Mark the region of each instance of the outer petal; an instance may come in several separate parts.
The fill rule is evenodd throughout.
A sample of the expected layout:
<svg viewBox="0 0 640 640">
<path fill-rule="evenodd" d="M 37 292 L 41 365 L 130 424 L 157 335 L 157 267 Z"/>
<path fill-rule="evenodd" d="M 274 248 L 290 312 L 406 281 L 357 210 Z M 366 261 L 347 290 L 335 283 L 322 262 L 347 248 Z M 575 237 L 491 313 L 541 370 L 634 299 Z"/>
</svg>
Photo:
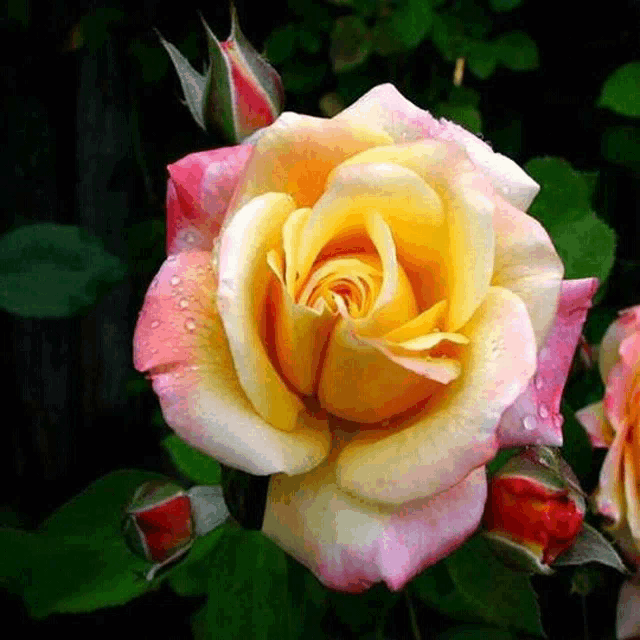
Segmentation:
<svg viewBox="0 0 640 640">
<path fill-rule="evenodd" d="M 633 640 L 640 637 L 640 572 L 633 580 L 627 581 L 622 585 L 619 595 L 617 608 L 616 631 L 616 636 L 617 640 Z"/>
<path fill-rule="evenodd" d="M 230 200 L 241 172 L 252 151 L 252 147 L 248 145 L 241 145 L 192 154 L 167 167 L 170 175 L 167 192 L 167 254 L 171 255 L 185 250 L 198 249 L 211 251 L 213 244 L 213 240 L 217 236 Z"/>
<path fill-rule="evenodd" d="M 169 257 L 164 263 L 146 295 L 134 335 L 134 364 L 139 371 L 149 371 L 167 423 L 187 442 L 227 464 L 255 474 L 268 474 L 276 472 L 300 473 L 316 466 L 329 453 L 330 439 L 327 423 L 306 413 L 302 414 L 296 430 L 291 433 L 276 430 L 258 416 L 238 382 L 223 327 L 215 307 L 215 280 L 208 252 L 191 251 Z"/>
<path fill-rule="evenodd" d="M 527 307 L 536 336 L 536 341 L 539 349 L 543 346 L 554 321 L 564 270 L 563 264 L 554 247 L 548 234 L 539 222 L 512 206 L 500 197 L 496 197 L 497 206 L 493 219 L 496 243 L 493 274 L 491 284 L 509 289 L 518 295 Z"/>
<path fill-rule="evenodd" d="M 562 417 L 559 413 L 561 397 L 573 356 L 587 312 L 598 285 L 597 278 L 563 281 L 555 321 L 545 345 L 538 354 L 536 374 L 519 397 L 502 415 L 498 435 L 501 447 L 516 446 L 530 444 L 545 444 L 559 447 L 562 443 Z"/>
<path fill-rule="evenodd" d="M 386 131 L 396 143 L 409 142 L 425 138 L 434 138 L 453 141 L 463 147 L 475 165 L 488 176 L 496 190 L 512 205 L 526 212 L 540 188 L 517 164 L 510 159 L 493 151 L 489 145 L 461 127 L 444 119 L 436 120 L 426 111 L 419 108 L 403 97 L 392 84 L 384 84 L 373 88 L 352 105 L 336 116 L 333 121 L 356 122 L 370 122 Z"/>
<path fill-rule="evenodd" d="M 385 505 L 352 495 L 337 485 L 333 453 L 331 459 L 309 473 L 301 476 L 276 475 L 271 479 L 263 527 L 263 532 L 310 569 L 329 588 L 360 593 L 382 579 L 391 590 L 398 590 L 419 572 L 453 551 L 477 528 L 482 515 L 487 492 L 484 468 L 477 469 L 455 486 L 442 493 L 396 506 Z"/>
<path fill-rule="evenodd" d="M 333 168 L 352 155 L 376 145 L 390 144 L 391 138 L 382 131 L 374 129 L 370 122 L 353 126 L 343 123 L 285 112 L 269 127 L 262 129 L 246 140 L 249 144 L 256 144 L 256 150 L 248 164 L 230 205 L 230 211 L 236 211 L 254 197 L 270 192 L 283 192 L 292 195 L 298 207 L 312 206 L 323 192 L 327 177 Z"/>
<path fill-rule="evenodd" d="M 605 418 L 603 402 L 601 401 L 587 406 L 575 413 L 576 417 L 588 433 L 592 446 L 602 448 L 608 448 L 613 441 L 615 434 L 611 426 Z"/>
<path fill-rule="evenodd" d="M 458 483 L 471 471 L 493 457 L 497 449 L 495 431 L 501 414 L 517 397 L 535 371 L 535 337 L 524 305 L 515 295 L 505 289 L 491 288 L 484 302 L 460 333 L 470 336 L 470 343 L 461 349 L 462 375 L 447 387 L 447 391 L 427 406 L 421 414 L 407 423 L 397 425 L 395 432 L 383 431 L 358 434 L 341 452 L 337 466 L 338 486 L 365 497 L 395 504 L 440 492 Z"/>
<path fill-rule="evenodd" d="M 617 320 L 610 325 L 603 338 L 599 349 L 598 356 L 599 366 L 602 379 L 605 384 L 607 383 L 610 371 L 614 365 L 620 358 L 620 345 L 626 338 L 635 333 L 640 333 L 640 305 L 621 311 Z"/>
<path fill-rule="evenodd" d="M 239 381 L 259 415 L 270 424 L 282 430 L 293 430 L 304 407 L 299 397 L 288 388 L 275 367 L 265 345 L 265 324 L 270 325 L 265 313 L 271 282 L 275 277 L 267 261 L 267 255 L 280 247 L 282 225 L 295 207 L 293 198 L 283 193 L 269 193 L 255 198 L 236 213 L 221 234 L 219 252 L 217 305 L 226 333 Z"/>
</svg>

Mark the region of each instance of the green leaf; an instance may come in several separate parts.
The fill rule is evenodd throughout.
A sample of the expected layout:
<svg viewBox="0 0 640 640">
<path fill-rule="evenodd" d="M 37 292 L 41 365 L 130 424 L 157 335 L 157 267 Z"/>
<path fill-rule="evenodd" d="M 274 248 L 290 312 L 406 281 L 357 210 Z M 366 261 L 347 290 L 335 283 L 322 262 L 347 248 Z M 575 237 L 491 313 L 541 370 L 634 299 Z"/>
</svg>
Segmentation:
<svg viewBox="0 0 640 640">
<path fill-rule="evenodd" d="M 483 80 L 489 78 L 495 71 L 498 61 L 498 55 L 497 48 L 493 44 L 486 42 L 478 41 L 470 44 L 467 62 L 469 68 L 475 76 Z"/>
<path fill-rule="evenodd" d="M 519 453 L 522 449 L 518 447 L 513 448 L 501 449 L 487 466 L 489 474 L 493 474 L 497 471 L 510 459 L 515 455 Z"/>
<path fill-rule="evenodd" d="M 401 51 L 408 51 L 416 48 L 428 34 L 433 25 L 433 13 L 431 5 L 423 0 L 408 0 L 404 5 L 392 11 L 391 15 L 381 19 L 376 24 L 374 30 L 375 50 L 382 55 L 387 55 Z"/>
<path fill-rule="evenodd" d="M 626 64 L 620 67 L 608 77 L 604 85 L 599 99 L 597 105 L 601 107 L 606 107 L 622 115 L 634 117 L 640 117 L 640 101 L 638 97 L 640 94 L 640 61 L 634 61 Z"/>
<path fill-rule="evenodd" d="M 508 68 L 517 71 L 524 71 L 536 69 L 539 65 L 538 50 L 536 44 L 529 35 L 521 31 L 513 31 L 497 38 L 493 43 L 498 59 Z"/>
<path fill-rule="evenodd" d="M 85 612 L 105 607 L 123 604 L 147 591 L 152 585 L 142 577 L 150 564 L 136 556 L 128 549 L 121 534 L 123 511 L 138 486 L 148 480 L 165 478 L 159 474 L 133 470 L 115 472 L 101 478 L 58 510 L 34 533 L 9 529 L 0 529 L 0 544 L 11 551 L 0 559 L 0 574 L 10 590 L 21 595 L 33 617 L 40 618 L 52 613 Z"/>
<path fill-rule="evenodd" d="M 197 538 L 186 557 L 167 574 L 167 580 L 172 589 L 181 596 L 195 596 L 207 594 L 210 577 L 210 566 L 214 561 L 213 554 L 217 553 L 217 546 L 228 536 L 232 536 L 238 526 L 230 522 L 226 522 L 201 537 Z"/>
<path fill-rule="evenodd" d="M 537 635 L 543 635 L 537 598 L 528 577 L 513 572 L 496 559 L 481 536 L 474 536 L 458 550 L 443 560 L 446 566 L 455 588 L 467 602 L 470 610 L 488 623 Z"/>
<path fill-rule="evenodd" d="M 521 4 L 522 0 L 490 0 L 490 4 L 493 10 L 497 12 L 507 12 L 512 10 L 516 8 Z"/>
<path fill-rule="evenodd" d="M 636 171 L 640 171 L 640 127 L 628 126 L 619 126 L 607 128 L 603 134 L 601 142 L 601 148 L 603 156 L 610 162 L 621 165 L 630 167 Z"/>
<path fill-rule="evenodd" d="M 337 19 L 331 34 L 330 57 L 332 61 L 334 71 L 338 73 L 355 67 L 363 63 L 370 53 L 372 46 L 369 30 L 360 16 L 352 15 Z"/>
<path fill-rule="evenodd" d="M 590 205 L 590 183 L 563 158 L 534 158 L 526 164 L 526 170 L 541 186 L 541 190 L 528 212 L 540 221 L 549 233 L 565 267 L 564 279 L 571 279 L 595 276 L 599 278 L 602 287 L 613 264 L 615 249 L 615 233 L 603 221 L 597 218 Z"/>
<path fill-rule="evenodd" d="M 129 47 L 129 51 L 137 61 L 141 71 L 142 78 L 144 82 L 150 84 L 159 82 L 168 71 L 168 61 L 165 53 L 157 46 L 150 46 L 137 37 L 131 43 Z"/>
<path fill-rule="evenodd" d="M 333 614 L 343 623 L 359 634 L 375 627 L 377 622 L 385 617 L 387 612 L 392 608 L 401 596 L 397 593 L 390 592 L 384 584 L 377 584 L 363 594 L 352 594 L 331 592 L 330 599 Z"/>
<path fill-rule="evenodd" d="M 219 640 L 245 638 L 253 640 L 286 640 L 294 638 L 295 614 L 291 608 L 288 590 L 288 570 L 286 554 L 260 532 L 236 530 L 233 535 L 227 536 L 210 556 L 209 598 L 202 610 L 194 617 L 193 628 L 195 640 L 202 640 L 215 638 Z"/>
<path fill-rule="evenodd" d="M 162 446 L 167 450 L 176 466 L 182 472 L 196 484 L 203 485 L 213 485 L 220 484 L 221 480 L 221 470 L 220 465 L 215 459 L 191 446 L 176 435 L 169 435 L 162 442 Z"/>
<path fill-rule="evenodd" d="M 265 44 L 266 54 L 271 63 L 277 65 L 290 58 L 295 54 L 297 46 L 297 36 L 296 25 L 291 22 L 281 27 L 276 28 L 269 36 Z"/>
<path fill-rule="evenodd" d="M 328 65 L 321 63 L 310 63 L 295 57 L 283 64 L 281 76 L 285 90 L 294 94 L 303 94 L 311 92 L 322 84 L 326 75 L 328 69 Z"/>
<path fill-rule="evenodd" d="M 75 226 L 44 223 L 20 227 L 0 237 L 0 307 L 10 312 L 29 317 L 63 317 L 72 315 L 86 309 L 95 303 L 101 294 L 124 277 L 126 269 L 119 259 L 106 252 L 100 239 Z"/>
<path fill-rule="evenodd" d="M 481 116 L 479 110 L 472 106 L 468 105 L 458 105 L 450 103 L 440 103 L 436 105 L 435 110 L 438 116 L 443 117 L 456 123 L 473 133 L 480 133 L 482 126 Z"/>
</svg>

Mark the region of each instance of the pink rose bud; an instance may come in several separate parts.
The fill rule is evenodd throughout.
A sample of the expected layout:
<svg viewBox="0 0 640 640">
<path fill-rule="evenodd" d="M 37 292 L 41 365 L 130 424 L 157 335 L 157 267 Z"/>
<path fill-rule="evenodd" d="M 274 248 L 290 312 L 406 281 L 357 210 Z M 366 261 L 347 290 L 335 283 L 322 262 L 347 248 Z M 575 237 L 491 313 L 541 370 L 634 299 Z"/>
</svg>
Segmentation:
<svg viewBox="0 0 640 640">
<path fill-rule="evenodd" d="M 189 496 L 181 487 L 173 483 L 158 481 L 149 481 L 139 487 L 126 510 L 126 517 L 123 531 L 131 549 L 137 554 L 154 563 L 165 563 L 175 559 L 187 551 L 194 537 L 194 527 Z"/>
<path fill-rule="evenodd" d="M 582 492 L 569 466 L 551 449 L 544 447 L 528 449 L 508 462 L 491 480 L 483 520 L 486 536 L 491 542 L 498 555 L 508 564 L 523 569 L 540 573 L 551 573 L 550 566 L 561 553 L 572 546 L 581 530 L 586 506 Z"/>
<path fill-rule="evenodd" d="M 204 129 L 211 127 L 219 128 L 230 142 L 240 142 L 255 131 L 273 123 L 283 109 L 284 91 L 280 76 L 257 52 L 240 30 L 235 9 L 232 4 L 231 9 L 232 26 L 229 38 L 223 42 L 219 41 L 203 20 L 208 42 L 210 66 L 204 76 L 196 72 L 176 48 L 161 37 L 162 43 L 167 50 L 178 73 L 185 95 L 187 105 L 199 125 Z"/>
</svg>

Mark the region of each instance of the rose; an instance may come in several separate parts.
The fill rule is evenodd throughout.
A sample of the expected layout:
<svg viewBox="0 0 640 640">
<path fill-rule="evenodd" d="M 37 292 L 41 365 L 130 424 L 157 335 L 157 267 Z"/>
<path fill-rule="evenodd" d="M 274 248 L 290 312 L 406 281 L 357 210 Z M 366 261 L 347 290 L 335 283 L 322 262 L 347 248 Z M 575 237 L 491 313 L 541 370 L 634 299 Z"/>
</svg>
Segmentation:
<svg viewBox="0 0 640 640">
<path fill-rule="evenodd" d="M 608 327 L 598 351 L 598 362 L 601 376 L 607 387 L 603 400 L 577 411 L 576 416 L 586 429 L 594 446 L 609 448 L 600 473 L 599 484 L 594 497 L 597 509 L 610 520 L 610 529 L 631 561 L 640 566 L 640 305 L 621 312 L 620 317 Z"/>
<path fill-rule="evenodd" d="M 485 463 L 504 445 L 561 442 L 559 402 L 572 354 L 596 283 L 593 279 L 562 282 L 562 265 L 544 228 L 524 213 L 539 187 L 515 164 L 457 125 L 435 119 L 403 98 L 390 84 L 376 88 L 329 121 L 287 113 L 240 146 L 195 154 L 169 167 L 167 259 L 147 293 L 134 338 L 136 368 L 149 372 L 166 420 L 186 441 L 230 465 L 257 474 L 277 474 L 271 479 L 263 531 L 314 571 L 326 585 L 357 592 L 382 579 L 394 589 L 462 543 L 479 525 L 486 497 Z"/>
<path fill-rule="evenodd" d="M 494 475 L 489 484 L 489 494 L 483 518 L 485 535 L 493 544 L 496 551 L 508 564 L 530 571 L 547 574 L 552 573 L 550 566 L 561 553 L 573 545 L 582 528 L 586 505 L 578 482 L 569 466 L 551 449 L 544 447 L 530 447 L 512 458 Z"/>
<path fill-rule="evenodd" d="M 603 400 L 589 405 L 577 412 L 576 416 L 586 429 L 594 446 L 609 448 L 600 472 L 599 485 L 594 496 L 596 507 L 609 521 L 609 528 L 628 560 L 640 568 L 640 305 L 621 311 L 619 318 L 610 325 L 605 334 L 598 351 L 598 363 L 601 376 L 606 388 Z M 640 615 L 638 607 L 640 600 L 640 572 L 634 579 L 623 584 L 619 596 L 617 620 L 617 638 L 635 638 L 640 632 Z"/>
</svg>

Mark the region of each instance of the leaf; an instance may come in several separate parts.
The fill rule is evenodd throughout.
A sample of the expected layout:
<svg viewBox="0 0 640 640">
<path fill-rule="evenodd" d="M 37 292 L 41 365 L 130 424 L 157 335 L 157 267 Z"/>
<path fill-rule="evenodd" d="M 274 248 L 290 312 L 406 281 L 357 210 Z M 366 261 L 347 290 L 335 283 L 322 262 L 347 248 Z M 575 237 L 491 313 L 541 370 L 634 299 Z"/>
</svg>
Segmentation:
<svg viewBox="0 0 640 640">
<path fill-rule="evenodd" d="M 404 5 L 392 11 L 390 16 L 380 19 L 376 24 L 374 30 L 375 50 L 382 55 L 388 55 L 395 52 L 412 50 L 416 48 L 428 34 L 433 24 L 433 13 L 431 5 L 423 0 L 408 0 Z"/>
<path fill-rule="evenodd" d="M 143 81 L 150 84 L 158 82 L 162 79 L 167 72 L 168 68 L 168 64 L 167 57 L 159 47 L 155 46 L 150 46 L 145 43 L 139 38 L 135 38 L 129 46 L 129 51 L 137 61 L 140 67 Z"/>
<path fill-rule="evenodd" d="M 543 635 L 537 598 L 528 577 L 514 572 L 503 565 L 491 552 L 482 536 L 474 536 L 450 556 L 421 574 L 411 584 L 417 595 L 430 606 L 458 620 L 473 622 L 478 620 L 505 628 L 524 631 L 539 636 Z"/>
<path fill-rule="evenodd" d="M 11 549 L 11 554 L 4 554 L 0 562 L 0 574 L 11 590 L 23 596 L 32 617 L 39 618 L 55 613 L 92 611 L 103 607 L 123 604 L 147 591 L 151 585 L 142 576 L 149 567 L 148 563 L 134 555 L 127 547 L 121 533 L 123 511 L 137 487 L 145 481 L 165 478 L 159 474 L 134 470 L 115 472 L 101 478 L 59 509 L 34 533 L 9 529 L 0 529 L 0 539 L 4 549 Z"/>
<path fill-rule="evenodd" d="M 610 162 L 621 165 L 630 167 L 636 171 L 640 171 L 640 127 L 628 126 L 609 127 L 603 132 L 601 143 L 601 150 L 604 157 Z"/>
<path fill-rule="evenodd" d="M 191 446 L 176 435 L 169 435 L 163 440 L 161 444 L 168 452 L 177 468 L 196 484 L 203 485 L 216 485 L 221 483 L 221 470 L 220 465 L 215 459 Z"/>
<path fill-rule="evenodd" d="M 472 106 L 468 105 L 458 105 L 450 103 L 438 103 L 435 108 L 437 115 L 452 121 L 460 125 L 473 133 L 480 133 L 482 126 L 481 116 L 479 110 Z"/>
<path fill-rule="evenodd" d="M 330 57 L 332 61 L 334 71 L 338 73 L 355 67 L 363 63 L 369 55 L 372 46 L 369 31 L 365 23 L 359 16 L 351 15 L 337 19 L 331 34 Z"/>
<path fill-rule="evenodd" d="M 493 556 L 482 536 L 475 536 L 459 549 L 444 560 L 455 587 L 469 603 L 469 607 L 485 621 L 500 626 L 520 630 L 537 635 L 543 635 L 537 598 L 528 577 L 516 573 L 507 568 Z"/>
<path fill-rule="evenodd" d="M 495 71 L 498 61 L 498 56 L 496 48 L 493 44 L 486 42 L 478 41 L 470 44 L 467 62 L 468 66 L 474 75 L 483 80 L 489 78 Z"/>
<path fill-rule="evenodd" d="M 322 84 L 327 72 L 329 66 L 324 63 L 309 63 L 294 57 L 283 65 L 281 76 L 285 90 L 295 94 L 303 94 L 311 92 Z"/>
<path fill-rule="evenodd" d="M 521 4 L 522 0 L 490 0 L 490 4 L 493 10 L 497 12 L 507 12 L 512 10 L 516 8 Z"/>
<path fill-rule="evenodd" d="M 605 537 L 594 528 L 585 522 L 582 530 L 575 541 L 572 547 L 558 556 L 553 566 L 582 565 L 591 562 L 597 562 L 614 568 L 626 575 L 630 574 L 611 543 L 607 541 Z"/>
<path fill-rule="evenodd" d="M 265 44 L 267 58 L 274 64 L 279 64 L 293 56 L 296 52 L 298 39 L 296 25 L 291 22 L 281 27 L 276 28 L 269 36 Z"/>
<path fill-rule="evenodd" d="M 640 94 L 640 61 L 632 61 L 620 67 L 609 76 L 605 82 L 599 99 L 597 105 L 601 107 L 606 107 L 622 115 L 634 117 L 640 117 L 640 101 L 638 97 Z"/>
<path fill-rule="evenodd" d="M 10 312 L 29 317 L 65 317 L 79 312 L 94 304 L 101 294 L 124 277 L 126 269 L 119 259 L 105 251 L 101 240 L 76 226 L 43 223 L 20 227 L 0 237 L 0 306 Z"/>
<path fill-rule="evenodd" d="M 489 462 L 487 466 L 489 474 L 493 474 L 499 470 L 507 461 L 522 451 L 521 447 L 515 447 L 513 448 L 508 448 L 499 450 L 495 457 Z"/>
<path fill-rule="evenodd" d="M 565 279 L 581 278 L 594 276 L 598 278 L 602 287 L 612 267 L 615 253 L 615 232 L 594 214 L 590 204 L 590 183 L 563 158 L 547 158 L 535 158 L 527 163 L 525 169 L 541 186 L 541 190 L 528 212 L 540 221 L 549 233 L 565 267 Z"/>
<path fill-rule="evenodd" d="M 508 631 L 499 628 L 474 625 L 463 625 L 451 628 L 437 635 L 435 640 L 486 640 L 489 638 L 492 640 L 517 640 L 516 636 Z"/>
<path fill-rule="evenodd" d="M 291 608 L 288 590 L 287 560 L 284 552 L 260 532 L 237 530 L 231 535 L 227 536 L 209 557 L 209 598 L 202 610 L 194 617 L 193 624 L 194 638 L 198 640 L 215 638 L 219 640 L 245 638 L 253 640 L 286 640 L 294 638 L 294 613 Z"/>
<path fill-rule="evenodd" d="M 508 68 L 517 71 L 524 71 L 536 69 L 539 65 L 538 49 L 536 44 L 529 35 L 521 31 L 513 31 L 497 38 L 493 43 L 498 59 Z"/>
<path fill-rule="evenodd" d="M 359 634 L 375 627 L 377 621 L 387 613 L 400 598 L 400 594 L 390 592 L 384 584 L 377 584 L 363 594 L 353 594 L 330 592 L 330 599 L 333 615 L 355 632 Z"/>
<path fill-rule="evenodd" d="M 203 113 L 206 84 L 206 77 L 195 70 L 191 65 L 186 57 L 182 55 L 178 49 L 172 44 L 164 39 L 158 30 L 157 35 L 170 57 L 179 78 L 180 82 L 185 98 L 185 103 L 189 110 L 192 116 L 203 130 L 206 130 Z"/>
</svg>

